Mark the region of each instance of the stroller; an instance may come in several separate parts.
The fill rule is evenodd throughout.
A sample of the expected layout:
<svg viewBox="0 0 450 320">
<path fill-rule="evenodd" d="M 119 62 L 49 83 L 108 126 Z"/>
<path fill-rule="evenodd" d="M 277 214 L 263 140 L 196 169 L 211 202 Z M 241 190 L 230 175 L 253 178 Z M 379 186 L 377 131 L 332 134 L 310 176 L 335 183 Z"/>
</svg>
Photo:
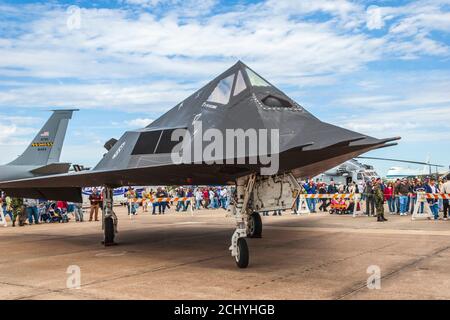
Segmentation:
<svg viewBox="0 0 450 320">
<path fill-rule="evenodd" d="M 332 214 L 348 214 L 348 211 L 346 201 L 343 199 L 332 199 L 331 202 L 329 213 Z"/>
<path fill-rule="evenodd" d="M 58 208 L 57 207 L 55 202 L 51 202 L 48 207 L 47 212 L 49 216 L 50 217 L 49 222 L 53 223 L 56 222 L 62 223 L 70 221 L 66 210 L 62 210 Z"/>
<path fill-rule="evenodd" d="M 69 222 L 70 219 L 68 214 L 67 209 L 63 209 L 57 208 L 56 207 L 55 214 L 58 218 L 58 222 L 61 223 L 65 223 Z"/>
</svg>

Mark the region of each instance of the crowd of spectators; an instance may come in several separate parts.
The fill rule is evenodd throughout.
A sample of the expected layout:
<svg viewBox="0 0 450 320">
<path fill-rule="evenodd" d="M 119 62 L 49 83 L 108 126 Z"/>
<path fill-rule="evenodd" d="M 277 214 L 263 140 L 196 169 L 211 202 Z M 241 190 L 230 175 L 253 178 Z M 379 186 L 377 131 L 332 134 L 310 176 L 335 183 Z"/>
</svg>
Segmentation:
<svg viewBox="0 0 450 320">
<path fill-rule="evenodd" d="M 177 212 L 186 212 L 191 205 L 193 209 L 215 209 L 222 208 L 226 210 L 230 202 L 231 191 L 231 187 L 186 187 L 180 186 L 167 191 L 166 187 L 158 187 L 156 190 L 152 189 L 147 189 L 139 193 L 130 187 L 125 195 L 127 201 L 128 215 L 136 215 L 139 207 L 142 207 L 142 212 L 148 212 L 149 208 L 152 207 L 152 215 L 162 214 L 174 204 Z M 166 198 L 174 199 L 178 197 L 178 201 L 166 201 Z M 162 201 L 156 201 L 156 199 L 162 199 Z"/>
<path fill-rule="evenodd" d="M 380 188 L 384 197 L 382 201 L 390 214 L 404 216 L 413 213 L 420 192 L 435 194 L 441 193 L 450 194 L 450 182 L 445 178 L 436 179 L 432 177 L 423 179 L 417 178 L 405 178 L 394 181 L 384 181 L 374 178 L 358 184 L 354 182 L 346 184 L 339 184 L 331 181 L 327 183 L 311 179 L 301 182 L 301 194 L 360 194 L 361 202 L 356 205 L 352 199 L 337 201 L 329 198 L 323 199 L 306 198 L 308 209 L 313 212 L 319 211 L 332 213 L 336 212 L 351 213 L 355 205 L 359 206 L 363 203 L 364 214 L 375 217 L 377 204 L 376 194 L 377 188 Z M 181 186 L 173 188 L 159 187 L 155 189 L 147 189 L 141 192 L 137 192 L 131 186 L 125 194 L 126 204 L 129 215 L 136 215 L 141 206 L 143 212 L 149 212 L 150 207 L 153 215 L 163 214 L 173 205 L 177 212 L 186 212 L 188 208 L 197 209 L 227 209 L 235 192 L 234 187 L 223 186 L 219 187 L 186 187 Z M 50 223 L 55 222 L 64 223 L 72 219 L 80 222 L 84 221 L 84 212 L 82 204 L 63 201 L 45 201 L 30 199 L 11 198 L 2 192 L 0 199 L 0 206 L 5 217 L 9 217 L 13 225 L 23 226 L 28 220 L 28 224 Z M 102 192 L 94 187 L 89 197 L 89 221 L 98 221 L 103 204 Z M 435 219 L 447 220 L 450 209 L 449 200 L 445 199 L 426 199 Z M 421 202 L 418 211 L 423 213 L 425 203 Z M 299 209 L 299 198 L 297 198 L 297 205 L 294 212 Z M 281 211 L 277 210 L 273 215 L 281 215 Z M 345 210 L 333 210 L 344 206 Z M 179 201 L 172 200 L 179 197 Z M 264 216 L 269 212 L 262 212 Z M 162 198 L 162 201 L 155 201 Z"/>
<path fill-rule="evenodd" d="M 9 217 L 13 227 L 14 226 L 24 226 L 28 221 L 28 225 L 44 223 L 55 223 L 53 222 L 63 223 L 67 222 L 72 218 L 76 221 L 83 222 L 83 213 L 82 204 L 63 201 L 52 201 L 21 198 L 12 198 L 2 192 L 0 199 L 0 206 L 3 211 L 4 218 Z"/>
<path fill-rule="evenodd" d="M 394 181 L 384 181 L 379 179 L 381 189 L 384 195 L 384 201 L 390 214 L 396 214 L 403 216 L 413 213 L 418 197 L 418 193 L 423 192 L 433 194 L 443 193 L 450 194 L 450 182 L 445 178 L 440 178 L 428 177 L 423 179 L 417 178 L 409 178 L 397 179 Z M 352 193 L 361 194 L 361 201 L 365 201 L 365 214 L 371 216 L 375 216 L 375 190 L 376 178 L 366 181 L 362 184 L 358 184 L 351 182 L 348 184 L 336 184 L 333 180 L 329 183 L 322 182 L 311 179 L 302 182 L 302 193 L 307 194 L 336 194 Z M 439 219 L 442 211 L 442 219 L 447 221 L 449 212 L 449 200 L 443 199 L 426 199 L 429 205 L 435 219 Z M 331 199 L 308 199 L 307 200 L 308 209 L 312 212 L 316 212 L 316 207 L 320 202 L 319 211 L 328 211 L 328 207 L 333 203 Z M 424 207 L 423 202 L 418 212 L 423 213 Z M 348 200 L 350 206 L 352 201 Z"/>
</svg>

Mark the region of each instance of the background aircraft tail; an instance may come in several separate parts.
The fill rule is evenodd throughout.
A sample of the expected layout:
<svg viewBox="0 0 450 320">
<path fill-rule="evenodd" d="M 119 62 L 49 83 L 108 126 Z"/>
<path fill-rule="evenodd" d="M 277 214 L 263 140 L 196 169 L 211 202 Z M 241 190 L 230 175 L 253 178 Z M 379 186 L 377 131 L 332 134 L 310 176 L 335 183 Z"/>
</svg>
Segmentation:
<svg viewBox="0 0 450 320">
<path fill-rule="evenodd" d="M 60 157 L 69 121 L 72 117 L 73 112 L 78 110 L 72 109 L 74 110 L 54 110 L 52 115 L 45 124 L 22 155 L 9 164 L 12 165 L 37 165 L 35 166 L 51 164 L 59 162 Z"/>
</svg>

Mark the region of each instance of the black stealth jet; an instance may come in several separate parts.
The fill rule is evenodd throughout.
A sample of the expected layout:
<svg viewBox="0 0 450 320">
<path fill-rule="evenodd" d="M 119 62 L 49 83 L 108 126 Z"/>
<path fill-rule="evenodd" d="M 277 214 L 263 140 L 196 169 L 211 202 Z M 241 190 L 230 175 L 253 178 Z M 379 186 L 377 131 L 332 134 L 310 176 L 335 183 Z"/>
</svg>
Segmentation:
<svg viewBox="0 0 450 320">
<path fill-rule="evenodd" d="M 377 139 L 320 121 L 301 106 L 241 62 L 236 64 L 170 110 L 146 128 L 126 132 L 119 140 L 111 139 L 105 145 L 108 151 L 94 169 L 88 171 L 0 183 L 0 187 L 11 196 L 33 198 L 55 199 L 81 202 L 81 186 L 104 186 L 103 224 L 105 245 L 113 244 L 118 221 L 113 209 L 113 187 L 132 185 L 215 185 L 236 184 L 236 194 L 233 198 L 231 209 L 236 220 L 236 230 L 232 237 L 230 249 L 239 267 L 246 268 L 249 262 L 249 252 L 245 237 L 261 237 L 262 223 L 258 211 L 278 210 L 290 208 L 300 188 L 297 179 L 316 175 L 367 151 L 397 144 L 391 142 L 400 138 Z"/>
<path fill-rule="evenodd" d="M 192 138 L 192 162 L 181 162 L 174 161 L 171 153 L 179 142 L 171 139 L 173 132 L 178 129 L 185 129 L 187 133 L 194 137 L 194 123 L 201 123 L 203 133 L 212 128 L 219 130 L 225 138 L 227 129 L 257 130 L 262 129 L 279 129 L 279 160 L 278 173 L 291 172 L 296 178 L 313 176 L 370 150 L 395 145 L 390 142 L 400 138 L 377 139 L 320 121 L 306 110 L 243 63 L 240 61 L 183 101 L 145 128 L 126 132 L 118 141 L 112 139 L 104 146 L 109 150 L 95 168 L 89 171 L 1 183 L 0 188 L 15 196 L 81 201 L 81 187 L 106 185 L 114 187 L 132 185 L 215 185 L 234 184 L 237 178 L 258 172 L 261 168 L 268 165 L 248 159 L 262 154 L 274 156 L 272 150 L 256 150 L 247 144 L 241 149 L 236 141 L 234 148 L 234 155 L 230 160 L 225 150 L 200 159 L 195 159 L 194 138 Z M 201 139 L 202 150 L 210 143 Z M 270 148 L 270 134 L 268 142 Z"/>
</svg>

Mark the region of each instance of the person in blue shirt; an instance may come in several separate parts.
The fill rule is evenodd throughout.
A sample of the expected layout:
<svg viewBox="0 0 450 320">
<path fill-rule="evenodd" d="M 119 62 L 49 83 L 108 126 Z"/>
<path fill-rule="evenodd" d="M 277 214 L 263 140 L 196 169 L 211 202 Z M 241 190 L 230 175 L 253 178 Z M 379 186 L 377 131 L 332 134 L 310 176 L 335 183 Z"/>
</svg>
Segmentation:
<svg viewBox="0 0 450 320">
<path fill-rule="evenodd" d="M 312 179 L 308 182 L 304 184 L 304 188 L 307 194 L 316 194 L 317 192 L 317 188 L 315 184 Z M 317 212 L 315 211 L 316 199 L 313 199 L 307 198 L 307 203 L 309 210 L 313 213 Z"/>
</svg>

